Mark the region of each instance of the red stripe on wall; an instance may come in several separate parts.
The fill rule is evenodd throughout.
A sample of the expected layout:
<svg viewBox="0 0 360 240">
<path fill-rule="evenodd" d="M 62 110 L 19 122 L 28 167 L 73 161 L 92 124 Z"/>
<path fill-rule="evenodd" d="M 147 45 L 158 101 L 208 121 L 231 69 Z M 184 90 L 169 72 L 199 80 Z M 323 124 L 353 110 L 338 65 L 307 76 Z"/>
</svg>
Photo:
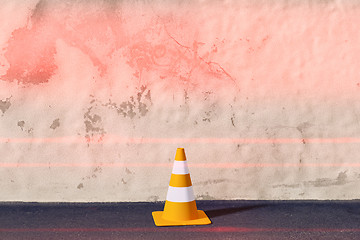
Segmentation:
<svg viewBox="0 0 360 240">
<path fill-rule="evenodd" d="M 147 143 L 152 144 L 170 144 L 193 143 L 198 143 L 229 144 L 292 144 L 299 144 L 312 143 L 316 144 L 337 143 L 360 143 L 360 138 L 354 137 L 323 138 L 253 138 L 134 138 L 128 137 L 106 136 L 101 137 L 86 138 L 82 137 L 70 137 L 48 138 L 0 138 L 0 143 L 73 143 L 83 143 L 106 144 L 117 144 L 115 143 L 123 144 L 127 143 L 138 144 L 143 144 Z"/>
<path fill-rule="evenodd" d="M 337 167 L 350 167 L 355 168 L 360 167 L 360 163 L 298 163 L 300 164 L 294 163 L 234 163 L 229 162 L 225 163 L 189 163 L 189 168 L 228 168 L 232 169 L 237 168 L 289 168 L 312 167 L 316 168 Z M 119 167 L 119 168 L 126 167 L 153 168 L 155 167 L 160 168 L 164 167 L 169 168 L 174 165 L 171 163 L 145 163 L 141 162 L 129 163 L 55 163 L 17 163 L 1 162 L 0 165 L 1 168 L 19 168 L 56 167 L 75 167 L 73 168 L 82 167 L 108 167 L 110 168 Z"/>
</svg>

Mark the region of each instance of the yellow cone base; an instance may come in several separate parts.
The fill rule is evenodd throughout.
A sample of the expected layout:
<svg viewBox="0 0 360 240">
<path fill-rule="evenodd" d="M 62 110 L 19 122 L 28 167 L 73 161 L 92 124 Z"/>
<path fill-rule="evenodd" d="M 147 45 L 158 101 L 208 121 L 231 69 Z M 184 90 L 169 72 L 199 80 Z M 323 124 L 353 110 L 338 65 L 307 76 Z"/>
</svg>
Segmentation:
<svg viewBox="0 0 360 240">
<path fill-rule="evenodd" d="M 163 212 L 164 211 L 158 211 L 152 212 L 152 215 L 156 226 L 176 226 L 195 225 L 204 225 L 211 224 L 211 222 L 209 218 L 207 216 L 204 211 L 200 210 L 197 210 L 198 214 L 198 218 L 196 219 L 191 220 L 187 220 L 173 221 L 162 218 Z"/>
</svg>

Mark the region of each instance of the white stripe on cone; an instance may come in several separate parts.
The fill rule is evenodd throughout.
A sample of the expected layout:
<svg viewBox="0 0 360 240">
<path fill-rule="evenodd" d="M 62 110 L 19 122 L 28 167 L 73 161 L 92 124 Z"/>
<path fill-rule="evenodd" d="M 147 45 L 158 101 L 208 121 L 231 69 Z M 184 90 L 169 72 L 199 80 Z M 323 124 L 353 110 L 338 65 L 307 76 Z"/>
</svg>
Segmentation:
<svg viewBox="0 0 360 240">
<path fill-rule="evenodd" d="M 192 186 L 188 187 L 172 187 L 170 185 L 167 193 L 167 197 L 166 199 L 167 201 L 176 202 L 190 202 L 195 200 L 194 194 Z"/>
<path fill-rule="evenodd" d="M 175 174 L 188 174 L 189 172 L 188 168 L 187 163 L 186 161 L 176 161 L 175 159 L 173 166 L 173 168 L 172 173 Z"/>
</svg>

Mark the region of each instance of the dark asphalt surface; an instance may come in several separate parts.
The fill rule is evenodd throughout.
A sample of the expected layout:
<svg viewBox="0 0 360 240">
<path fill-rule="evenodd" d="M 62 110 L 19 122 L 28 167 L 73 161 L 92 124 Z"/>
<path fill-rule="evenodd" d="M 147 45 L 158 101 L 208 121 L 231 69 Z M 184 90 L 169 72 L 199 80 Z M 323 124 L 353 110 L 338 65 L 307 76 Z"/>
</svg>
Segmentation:
<svg viewBox="0 0 360 240">
<path fill-rule="evenodd" d="M 153 222 L 151 212 L 163 209 L 164 202 L 154 203 L 51 203 L 0 203 L 0 239 L 172 239 L 291 239 L 360 239 L 360 200 L 355 201 L 197 201 L 198 209 L 204 210 L 212 221 L 212 225 L 198 226 L 168 227 L 156 227 Z"/>
</svg>

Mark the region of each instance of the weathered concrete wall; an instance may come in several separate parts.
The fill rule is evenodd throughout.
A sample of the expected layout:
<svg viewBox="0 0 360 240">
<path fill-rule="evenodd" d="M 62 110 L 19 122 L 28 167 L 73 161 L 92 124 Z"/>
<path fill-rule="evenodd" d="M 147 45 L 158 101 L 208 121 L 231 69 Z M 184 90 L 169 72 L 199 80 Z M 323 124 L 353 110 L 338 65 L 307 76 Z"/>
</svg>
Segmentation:
<svg viewBox="0 0 360 240">
<path fill-rule="evenodd" d="M 0 11 L 0 201 L 152 201 L 165 199 L 176 147 L 185 147 L 195 192 L 197 199 L 360 199 L 360 121 L 360 32 L 357 27 L 360 20 L 360 5 L 353 1 L 102 1 L 10 1 L 2 1 Z"/>
</svg>

